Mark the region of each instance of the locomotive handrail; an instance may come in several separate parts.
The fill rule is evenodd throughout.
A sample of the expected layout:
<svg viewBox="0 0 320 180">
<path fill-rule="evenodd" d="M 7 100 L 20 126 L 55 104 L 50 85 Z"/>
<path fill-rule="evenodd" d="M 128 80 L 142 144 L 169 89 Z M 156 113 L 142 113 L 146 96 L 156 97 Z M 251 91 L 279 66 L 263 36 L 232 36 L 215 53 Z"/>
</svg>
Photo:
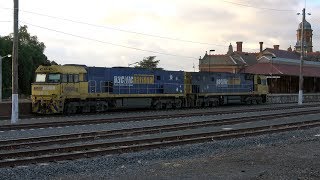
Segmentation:
<svg viewBox="0 0 320 180">
<path fill-rule="evenodd" d="M 89 86 L 89 89 L 91 93 L 91 88 L 94 87 L 94 93 L 98 92 L 96 90 L 96 81 L 94 80 L 89 80 L 88 82 Z M 91 85 L 91 82 L 94 82 L 94 86 Z"/>
<path fill-rule="evenodd" d="M 97 82 L 93 80 L 89 80 L 89 88 L 91 93 L 101 93 L 124 94 L 159 94 L 157 93 L 166 94 L 163 89 L 171 89 L 169 88 L 164 88 L 164 86 L 174 86 L 171 88 L 178 88 L 178 90 L 174 91 L 174 89 L 171 93 L 177 94 L 184 93 L 184 87 L 188 87 L 204 85 L 202 84 L 194 84 L 172 83 L 164 83 L 142 84 L 114 84 L 113 85 L 111 81 L 100 81 L 100 85 L 101 86 L 97 87 Z M 253 85 L 249 84 L 229 84 L 225 85 L 211 84 L 206 84 L 207 88 L 205 88 L 199 89 L 199 92 L 209 92 L 214 90 L 216 92 L 228 92 L 226 93 L 243 92 L 252 91 L 251 86 Z M 113 91 L 116 90 L 116 92 Z"/>
<path fill-rule="evenodd" d="M 135 85 L 129 84 L 120 84 L 122 85 L 116 84 L 112 84 L 112 82 L 108 81 L 100 81 L 100 87 L 98 87 L 98 91 L 96 91 L 97 87 L 90 84 L 89 88 L 91 93 L 99 93 L 128 94 L 155 94 L 159 93 L 163 94 L 164 88 L 165 90 L 164 86 L 171 86 L 176 87 L 179 89 L 174 92 L 171 93 L 183 93 L 184 89 L 184 84 L 180 83 L 163 83 L 143 84 L 133 84 Z M 93 92 L 90 90 L 94 87 L 95 87 L 95 91 Z M 118 90 L 115 93 L 114 90 Z M 96 81 L 91 81 L 94 82 Z"/>
</svg>

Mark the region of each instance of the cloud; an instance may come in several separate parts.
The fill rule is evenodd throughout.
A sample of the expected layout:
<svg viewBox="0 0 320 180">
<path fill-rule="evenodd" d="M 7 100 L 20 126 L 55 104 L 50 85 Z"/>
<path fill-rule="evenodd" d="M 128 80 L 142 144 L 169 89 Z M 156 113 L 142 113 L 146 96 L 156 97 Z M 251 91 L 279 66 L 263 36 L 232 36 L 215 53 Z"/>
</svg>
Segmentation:
<svg viewBox="0 0 320 180">
<path fill-rule="evenodd" d="M 199 56 L 203 56 L 205 52 L 214 48 L 218 54 L 226 53 L 230 42 L 235 47 L 235 41 L 244 41 L 243 49 L 250 52 L 259 50 L 259 41 L 264 41 L 264 47 L 271 47 L 275 44 L 279 44 L 281 49 L 285 49 L 296 42 L 296 30 L 302 17 L 295 14 L 303 9 L 304 2 L 300 0 L 281 1 L 273 0 L 242 0 L 236 1 L 198 0 L 137 0 L 133 1 L 125 0 L 114 1 L 108 0 L 74 1 L 76 0 L 64 1 L 60 0 L 52 1 L 30 0 L 21 2 L 20 20 L 26 22 L 52 29 L 80 36 L 85 38 L 76 37 L 36 27 L 29 25 L 29 32 L 33 35 L 37 35 L 40 41 L 44 42 L 47 48 L 45 52 L 50 60 L 54 60 L 61 64 L 70 63 L 74 64 L 78 63 L 93 66 L 125 66 L 129 63 L 140 61 L 144 57 L 154 55 L 160 60 L 160 66 L 166 69 L 193 71 L 193 62 L 197 68 Z M 307 1 L 307 11 L 313 14 L 307 17 L 314 30 L 314 49 L 319 51 L 319 43 L 320 37 L 319 33 L 320 15 L 318 11 L 320 5 L 319 1 Z M 104 26 L 106 27 L 96 27 L 37 15 L 28 13 L 23 10 Z M 1 23 L 0 36 L 8 35 L 12 30 L 11 23 Z M 3 9 L 0 13 L 0 20 L 12 19 L 12 12 Z M 164 55 L 121 47 L 117 45 L 154 51 L 181 56 Z M 208 44 L 182 42 L 152 36 L 158 36 L 197 42 L 208 43 Z M 13 7 L 12 1 L 0 0 L 1 5 L 5 7 Z M 134 33 L 113 30 L 117 29 L 148 34 L 151 36 L 145 36 Z M 287 10 L 291 11 L 277 11 L 262 9 L 260 8 Z M 253 7 L 242 6 L 238 3 L 246 5 Z"/>
</svg>

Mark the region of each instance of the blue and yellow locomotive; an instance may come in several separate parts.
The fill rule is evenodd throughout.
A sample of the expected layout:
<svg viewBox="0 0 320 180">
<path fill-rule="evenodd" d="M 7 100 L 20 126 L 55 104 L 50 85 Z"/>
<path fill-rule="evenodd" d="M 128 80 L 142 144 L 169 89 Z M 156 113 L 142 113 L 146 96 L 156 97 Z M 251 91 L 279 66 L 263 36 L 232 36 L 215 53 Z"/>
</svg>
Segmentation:
<svg viewBox="0 0 320 180">
<path fill-rule="evenodd" d="M 53 65 L 49 66 L 41 66 L 37 68 L 35 81 L 32 85 L 32 111 L 35 113 L 45 114 L 64 113 L 72 113 L 101 112 L 117 108 L 155 108 L 153 109 L 210 106 L 215 106 L 234 101 L 250 103 L 262 103 L 266 101 L 266 95 L 268 92 L 265 76 L 246 74 L 218 73 L 191 72 L 177 71 L 154 70 L 139 68 L 115 67 L 111 68 L 103 67 L 89 67 L 82 65 Z"/>
</svg>

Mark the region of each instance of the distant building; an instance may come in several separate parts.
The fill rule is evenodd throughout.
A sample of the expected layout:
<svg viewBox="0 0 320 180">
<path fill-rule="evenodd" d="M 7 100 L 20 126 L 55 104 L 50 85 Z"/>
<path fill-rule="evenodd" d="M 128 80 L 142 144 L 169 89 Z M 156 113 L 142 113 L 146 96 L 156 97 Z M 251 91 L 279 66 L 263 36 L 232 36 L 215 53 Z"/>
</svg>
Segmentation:
<svg viewBox="0 0 320 180">
<path fill-rule="evenodd" d="M 210 52 L 209 54 L 206 52 L 202 59 L 200 56 L 199 63 L 199 71 L 204 72 L 225 72 L 236 73 L 242 70 L 244 67 L 252 65 L 256 63 L 257 61 L 256 57 L 258 53 L 252 53 L 242 52 L 242 42 L 237 42 L 237 50 L 233 52 L 233 48 L 231 44 L 229 45 L 228 52 L 225 54 L 214 54 Z"/>
<path fill-rule="evenodd" d="M 303 44 L 307 53 L 313 52 L 313 46 L 312 41 L 313 31 L 311 27 L 311 24 L 305 20 L 304 23 L 304 30 L 303 37 L 304 41 Z M 302 23 L 301 21 L 297 30 L 297 41 L 295 47 L 295 51 L 300 52 L 301 52 L 301 39 L 302 27 Z"/>
<path fill-rule="evenodd" d="M 281 50 L 279 45 L 274 45 L 273 48 L 269 48 L 263 49 L 263 42 L 259 42 L 260 46 L 260 53 L 253 53 L 243 52 L 242 49 L 243 42 L 236 42 L 237 46 L 236 51 L 233 51 L 232 45 L 230 44 L 227 53 L 218 55 L 211 52 L 208 55 L 207 51 L 203 58 L 199 58 L 199 71 L 214 72 L 220 72 L 239 73 L 237 72 L 256 74 L 266 75 L 268 80 L 269 89 L 270 93 L 297 93 L 299 89 L 300 60 L 301 52 L 301 41 L 302 23 L 300 23 L 297 32 L 297 41 L 292 51 L 291 45 L 287 50 Z M 310 22 L 304 21 L 304 34 L 303 32 L 304 39 L 305 53 L 303 70 L 304 82 L 304 92 L 311 93 L 320 92 L 320 51 L 313 52 L 312 36 L 313 36 Z"/>
<path fill-rule="evenodd" d="M 247 73 L 266 75 L 268 79 L 269 91 L 271 93 L 297 93 L 299 89 L 300 58 L 300 53 L 296 52 L 297 51 L 280 50 L 278 45 L 273 48 L 267 48 L 260 53 L 257 57 L 257 63 L 251 66 L 246 67 L 240 72 Z M 304 61 L 303 73 L 304 79 L 304 92 L 311 93 L 320 92 L 320 62 L 310 61 Z"/>
</svg>

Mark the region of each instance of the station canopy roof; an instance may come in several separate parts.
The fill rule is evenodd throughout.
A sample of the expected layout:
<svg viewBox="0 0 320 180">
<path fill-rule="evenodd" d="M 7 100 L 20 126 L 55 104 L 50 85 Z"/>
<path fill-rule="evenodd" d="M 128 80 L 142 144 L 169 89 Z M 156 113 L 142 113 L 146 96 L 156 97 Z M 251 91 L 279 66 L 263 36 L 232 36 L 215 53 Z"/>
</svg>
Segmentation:
<svg viewBox="0 0 320 180">
<path fill-rule="evenodd" d="M 282 75 L 295 76 L 299 76 L 300 72 L 300 65 L 292 64 L 280 64 L 274 63 L 267 62 L 263 63 L 258 63 L 254 65 L 247 67 L 242 71 L 245 73 L 260 74 L 269 75 Z M 303 76 L 312 77 L 320 77 L 320 67 L 318 66 L 303 66 Z"/>
</svg>

